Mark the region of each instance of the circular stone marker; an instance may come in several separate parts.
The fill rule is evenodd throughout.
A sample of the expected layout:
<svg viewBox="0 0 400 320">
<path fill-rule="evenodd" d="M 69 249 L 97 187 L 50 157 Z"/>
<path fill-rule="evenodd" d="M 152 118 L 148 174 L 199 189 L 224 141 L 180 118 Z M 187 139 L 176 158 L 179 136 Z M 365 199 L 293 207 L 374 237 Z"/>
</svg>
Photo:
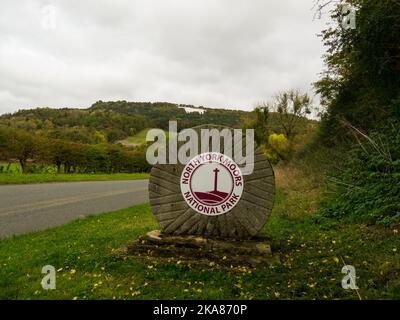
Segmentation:
<svg viewBox="0 0 400 320">
<path fill-rule="evenodd" d="M 196 156 L 185 165 L 175 164 L 154 165 L 150 173 L 149 186 L 149 194 L 152 211 L 161 228 L 162 234 L 179 235 L 197 235 L 207 237 L 244 239 L 256 236 L 264 225 L 272 209 L 275 193 L 275 182 L 272 167 L 260 148 L 256 147 L 254 155 L 254 169 L 251 175 L 242 175 L 241 171 L 216 157 L 213 160 L 213 155 L 218 156 L 215 152 L 206 153 Z M 214 129 L 221 130 L 227 128 L 220 126 L 204 125 L 192 128 L 200 134 L 200 129 Z M 203 161 L 196 161 L 200 155 L 204 156 Z M 245 151 L 245 137 L 243 136 L 242 144 Z M 193 169 L 187 174 L 188 167 Z M 219 154 L 229 160 L 233 161 L 224 155 Z M 224 139 L 220 139 L 222 147 Z M 241 178 L 243 183 L 239 183 Z"/>
</svg>

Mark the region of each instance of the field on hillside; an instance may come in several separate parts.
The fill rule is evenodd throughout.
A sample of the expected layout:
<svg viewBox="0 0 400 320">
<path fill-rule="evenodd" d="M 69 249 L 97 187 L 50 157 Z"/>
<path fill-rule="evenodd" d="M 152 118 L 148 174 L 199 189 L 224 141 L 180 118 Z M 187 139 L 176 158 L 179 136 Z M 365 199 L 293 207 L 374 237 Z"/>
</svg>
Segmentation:
<svg viewBox="0 0 400 320">
<path fill-rule="evenodd" d="M 146 138 L 147 132 L 152 128 L 146 128 L 137 133 L 136 135 L 128 137 L 126 140 L 127 141 L 138 145 L 146 143 Z M 170 137 L 169 131 L 164 130 L 167 141 Z"/>
<path fill-rule="evenodd" d="M 126 140 L 132 143 L 139 144 L 147 143 L 146 142 L 146 138 L 147 132 L 151 129 L 147 128 L 146 128 L 137 133 L 136 135 L 128 137 Z"/>
<path fill-rule="evenodd" d="M 156 228 L 157 224 L 152 216 L 148 205 L 142 205 L 114 212 L 75 221 L 64 226 L 0 241 L 0 299 L 359 299 L 355 291 L 342 289 L 341 285 L 343 261 L 355 266 L 360 296 L 364 299 L 379 299 L 400 298 L 400 249 L 399 228 L 392 228 L 342 223 L 328 219 L 321 221 L 313 217 L 324 186 L 319 178 L 306 176 L 296 168 L 276 168 L 277 194 L 274 210 L 262 233 L 271 238 L 272 249 L 278 260 L 264 268 L 251 268 L 244 266 L 225 266 L 218 261 L 210 261 L 209 267 L 199 267 L 188 265 L 179 257 L 172 258 L 167 262 L 126 256 L 117 250 L 123 245 Z M 49 263 L 57 269 L 57 289 L 46 291 L 41 288 L 41 268 Z"/>
</svg>

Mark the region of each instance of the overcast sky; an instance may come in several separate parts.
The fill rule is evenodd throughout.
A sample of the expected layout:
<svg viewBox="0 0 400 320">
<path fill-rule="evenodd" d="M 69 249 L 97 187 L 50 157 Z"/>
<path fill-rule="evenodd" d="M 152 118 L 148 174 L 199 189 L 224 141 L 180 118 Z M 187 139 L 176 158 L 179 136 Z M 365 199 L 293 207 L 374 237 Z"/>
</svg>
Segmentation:
<svg viewBox="0 0 400 320">
<path fill-rule="evenodd" d="M 317 79 L 323 65 L 321 57 L 323 50 L 320 39 L 316 36 L 325 24 L 320 20 L 313 21 L 313 0 L 90 0 L 17 0 L 2 0 L 0 12 L 0 113 L 11 112 L 23 108 L 40 107 L 88 107 L 97 100 L 164 101 L 211 107 L 251 110 L 257 102 L 268 100 L 273 94 L 282 89 L 295 88 L 312 92 L 311 83 Z"/>
</svg>

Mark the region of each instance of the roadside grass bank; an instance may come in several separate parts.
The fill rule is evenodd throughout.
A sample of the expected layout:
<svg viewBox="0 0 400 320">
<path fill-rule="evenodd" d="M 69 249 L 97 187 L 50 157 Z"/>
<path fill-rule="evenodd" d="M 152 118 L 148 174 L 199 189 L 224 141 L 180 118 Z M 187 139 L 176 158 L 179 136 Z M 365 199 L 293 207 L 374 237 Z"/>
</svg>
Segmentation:
<svg viewBox="0 0 400 320">
<path fill-rule="evenodd" d="M 148 179 L 149 175 L 148 173 L 126 173 L 104 174 L 78 174 L 70 173 L 72 174 L 42 173 L 29 173 L 25 174 L 19 173 L 0 173 L 0 185 L 5 184 L 24 184 L 37 183 L 60 182 L 66 182 L 89 181 L 100 181 L 123 180 L 131 180 Z"/>
</svg>

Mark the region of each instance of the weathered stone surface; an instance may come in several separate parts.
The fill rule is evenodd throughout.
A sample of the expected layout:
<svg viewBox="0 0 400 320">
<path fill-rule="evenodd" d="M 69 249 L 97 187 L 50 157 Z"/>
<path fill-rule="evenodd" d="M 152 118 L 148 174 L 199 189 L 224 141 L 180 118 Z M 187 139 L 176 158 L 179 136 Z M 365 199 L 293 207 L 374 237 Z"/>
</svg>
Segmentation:
<svg viewBox="0 0 400 320">
<path fill-rule="evenodd" d="M 155 258 L 159 261 L 163 259 L 177 259 L 186 263 L 205 265 L 212 265 L 217 264 L 230 266 L 231 265 L 238 265 L 242 266 L 246 265 L 254 267 L 263 266 L 267 265 L 272 262 L 276 262 L 277 257 L 273 257 L 270 246 L 266 240 L 261 238 L 250 240 L 239 240 L 233 239 L 229 240 L 225 240 L 206 238 L 198 236 L 178 236 L 162 234 L 160 231 L 156 230 L 150 232 L 145 236 L 127 245 L 124 249 L 125 253 L 148 259 Z"/>
<path fill-rule="evenodd" d="M 207 216 L 194 211 L 183 199 L 180 189 L 180 177 L 184 166 L 180 164 L 172 165 L 155 165 L 151 171 L 149 185 L 149 196 L 153 214 L 159 223 L 163 233 L 171 235 L 194 235 L 208 237 L 244 239 L 256 236 L 264 225 L 272 209 L 275 193 L 275 182 L 273 169 L 261 150 L 257 146 L 255 150 L 254 163 L 254 172 L 250 175 L 244 176 L 244 190 L 239 203 L 230 211 L 224 214 L 216 216 Z M 222 129 L 226 127 L 207 125 L 192 128 L 198 132 L 202 129 Z M 242 143 L 245 149 L 245 139 L 243 138 Z M 221 139 L 221 146 L 225 140 Z"/>
</svg>

